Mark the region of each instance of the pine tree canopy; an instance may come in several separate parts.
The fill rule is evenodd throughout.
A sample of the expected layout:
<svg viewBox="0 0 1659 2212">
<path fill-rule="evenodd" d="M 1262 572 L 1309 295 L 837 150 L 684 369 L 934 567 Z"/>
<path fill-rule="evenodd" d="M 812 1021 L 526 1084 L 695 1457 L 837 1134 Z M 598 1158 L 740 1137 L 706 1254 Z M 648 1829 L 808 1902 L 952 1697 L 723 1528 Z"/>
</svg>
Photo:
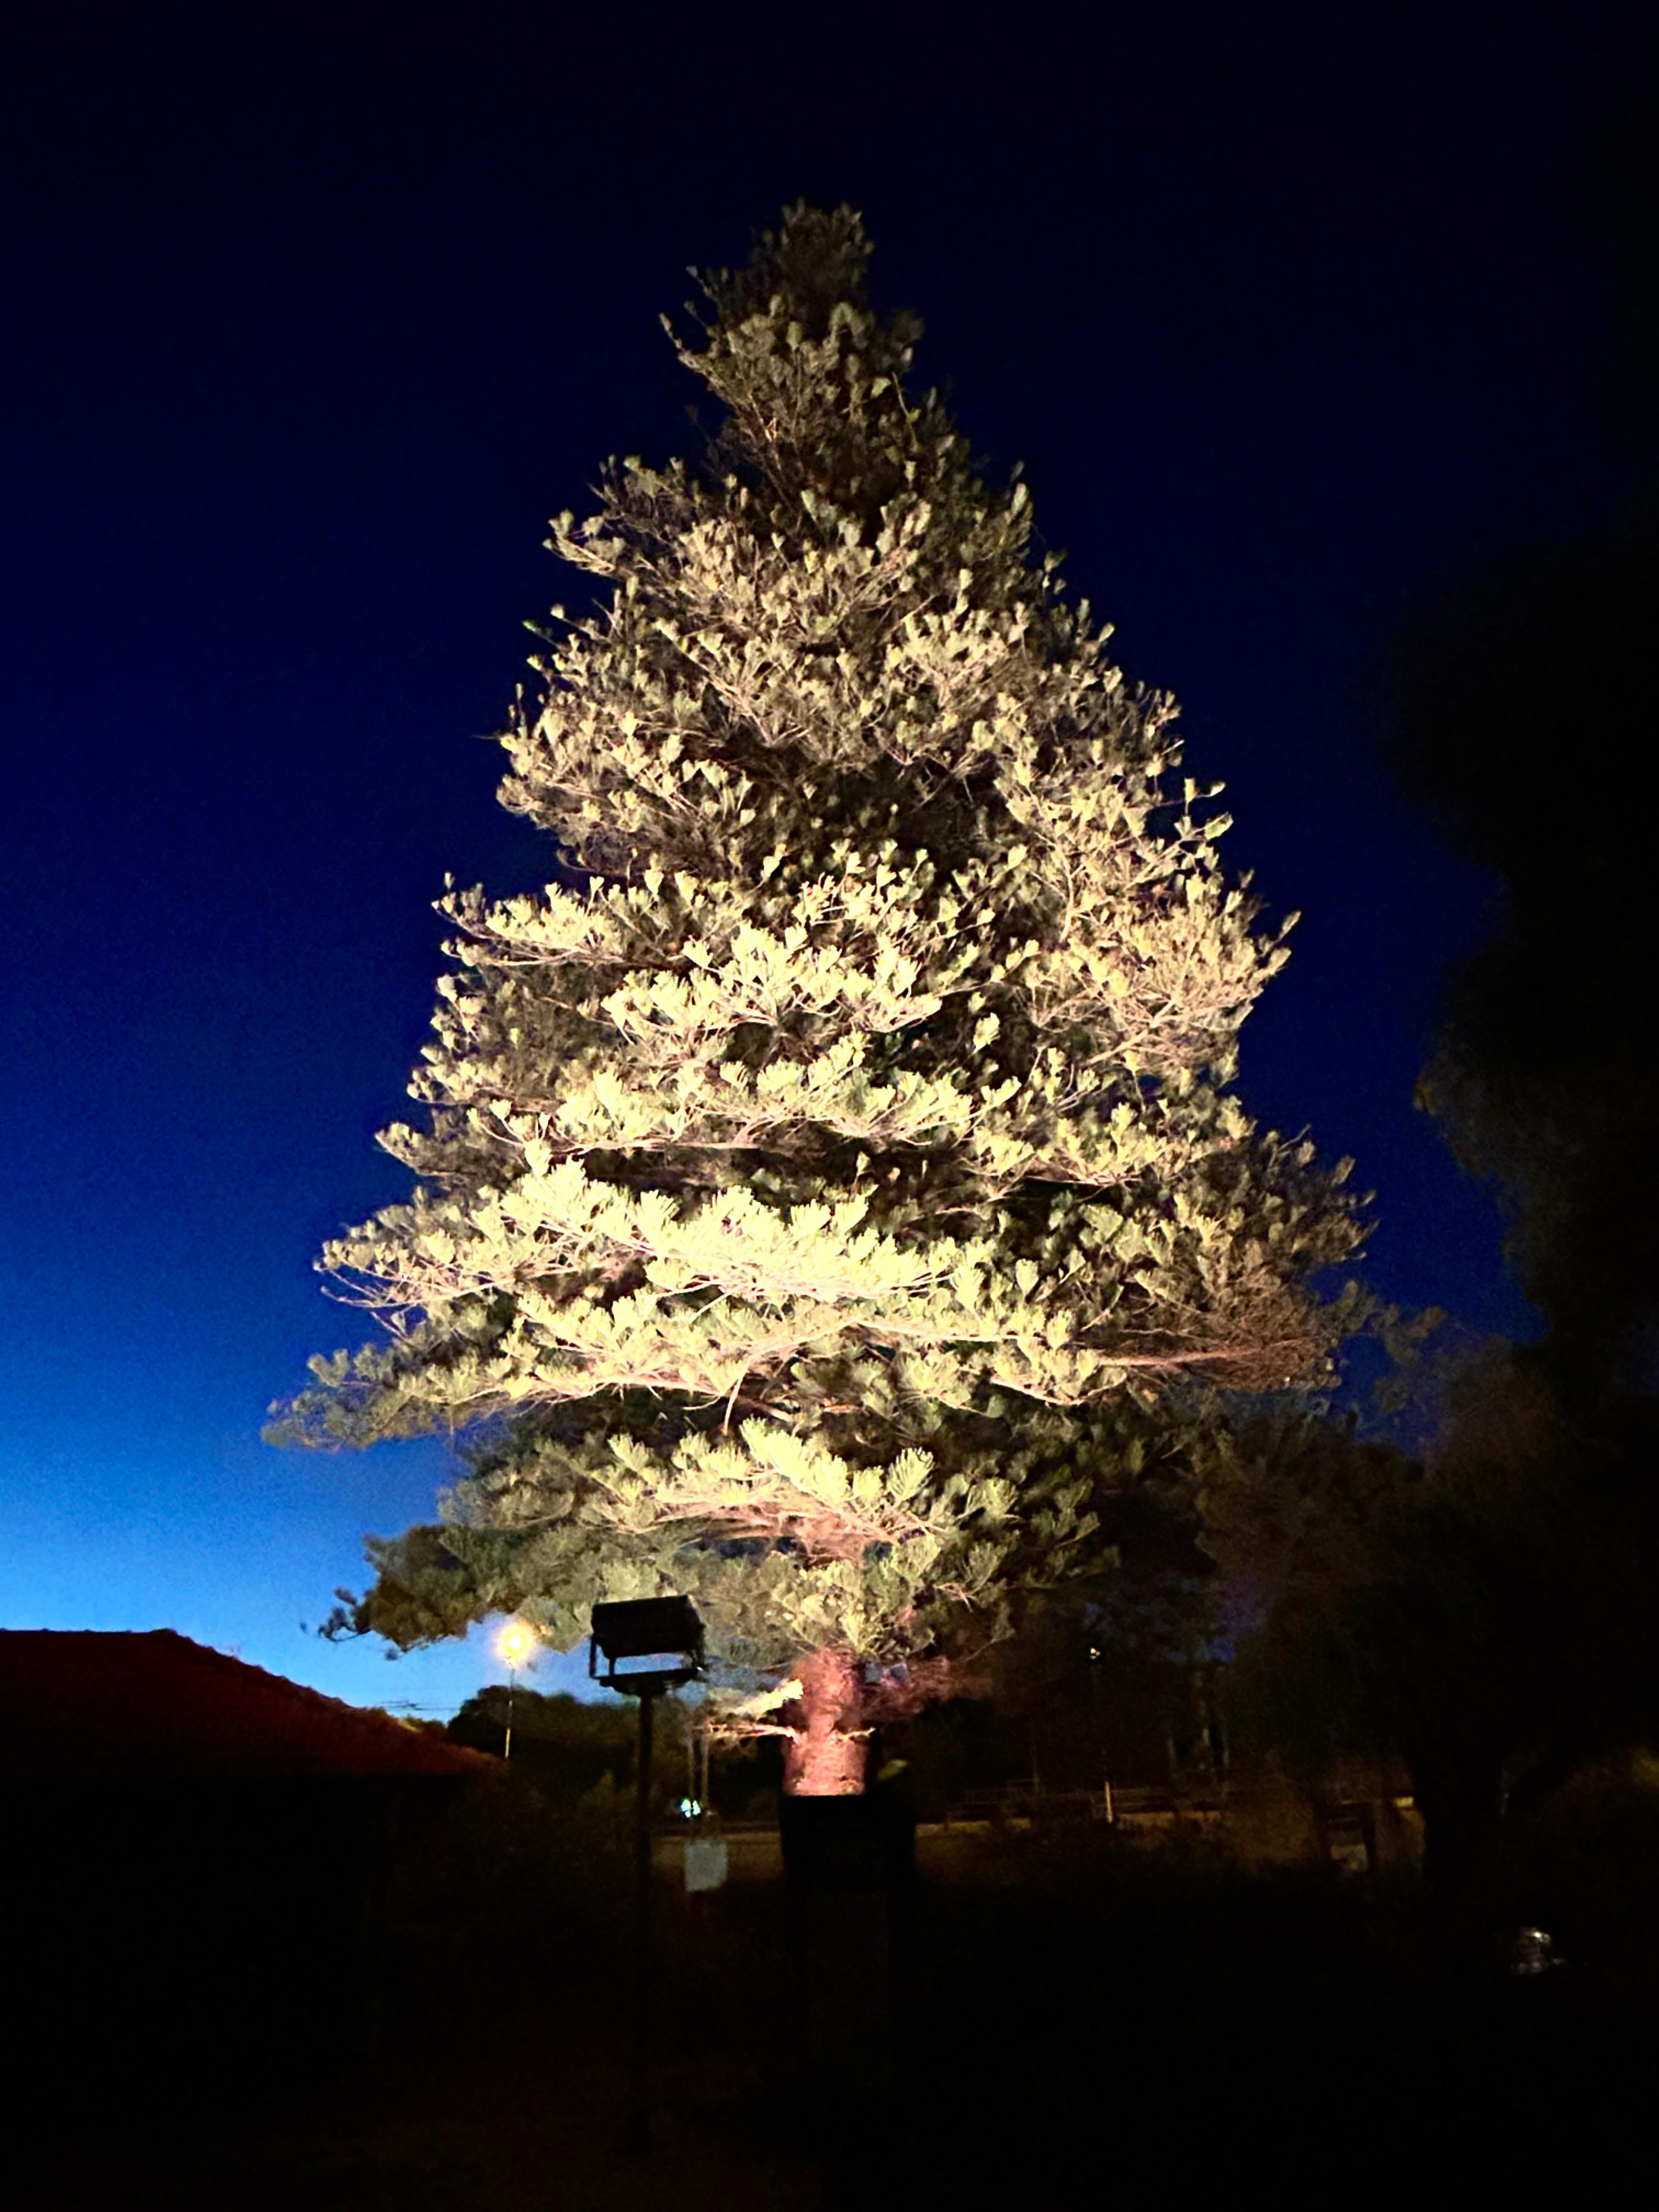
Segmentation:
<svg viewBox="0 0 1659 2212">
<path fill-rule="evenodd" d="M 1052 555 L 1036 556 L 1025 485 L 987 486 L 937 394 L 907 389 L 916 325 L 866 305 L 867 240 L 856 215 L 793 207 L 742 270 L 703 279 L 709 314 L 677 349 L 723 412 L 696 459 L 610 466 L 593 517 L 556 521 L 551 547 L 592 580 L 592 611 L 556 619 L 507 732 L 504 801 L 555 841 L 546 890 L 501 902 L 450 888 L 453 961 L 412 1091 L 423 1112 L 381 1139 L 417 1178 L 414 1196 L 330 1244 L 319 1265 L 384 1324 L 370 1349 L 319 1360 L 273 1433 L 313 1443 L 452 1432 L 466 1462 L 437 1524 L 369 1547 L 379 1579 L 351 1618 L 408 1645 L 516 1607 L 565 1649 L 585 1635 L 592 1601 L 684 1590 L 727 1662 L 765 1673 L 823 1649 L 890 1666 L 994 1632 L 1024 1593 L 1097 1564 L 1102 1499 L 1169 1462 L 1212 1394 L 1319 1378 L 1355 1309 L 1318 1287 L 1362 1235 L 1342 1168 L 1255 1127 L 1230 1089 L 1239 1025 L 1286 949 L 1218 858 L 1224 821 L 1179 769 L 1172 701 L 1125 682 L 1086 604 L 1067 604 Z"/>
</svg>

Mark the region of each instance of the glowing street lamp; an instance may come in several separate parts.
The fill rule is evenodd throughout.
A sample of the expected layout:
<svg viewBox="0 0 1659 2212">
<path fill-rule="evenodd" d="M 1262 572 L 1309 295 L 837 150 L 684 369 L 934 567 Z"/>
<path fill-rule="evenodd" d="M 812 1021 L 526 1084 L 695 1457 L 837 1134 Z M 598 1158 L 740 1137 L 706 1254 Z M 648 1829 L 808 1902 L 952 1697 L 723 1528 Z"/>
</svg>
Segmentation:
<svg viewBox="0 0 1659 2212">
<path fill-rule="evenodd" d="M 530 1660 L 539 1642 L 535 1629 L 520 1619 L 509 1620 L 500 1631 L 495 1642 L 497 1655 L 508 1668 L 508 1697 L 504 1759 L 510 1759 L 517 1670 Z"/>
</svg>

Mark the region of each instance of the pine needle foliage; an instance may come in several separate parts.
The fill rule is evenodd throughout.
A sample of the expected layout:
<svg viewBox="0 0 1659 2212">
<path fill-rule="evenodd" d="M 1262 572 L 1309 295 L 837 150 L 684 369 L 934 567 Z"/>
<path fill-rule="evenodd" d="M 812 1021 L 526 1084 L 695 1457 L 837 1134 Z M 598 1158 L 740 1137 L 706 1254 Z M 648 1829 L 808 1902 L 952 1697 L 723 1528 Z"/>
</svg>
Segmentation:
<svg viewBox="0 0 1659 2212">
<path fill-rule="evenodd" d="M 349 1621 L 413 1644 L 514 1607 L 568 1649 L 596 1600 L 688 1590 L 727 1662 L 763 1672 L 826 1648 L 889 1666 L 997 1632 L 1028 1593 L 1098 1565 L 1101 1498 L 1167 1462 L 1213 1394 L 1319 1377 L 1354 1308 L 1315 1286 L 1360 1240 L 1342 1169 L 1255 1127 L 1230 1089 L 1239 1024 L 1286 950 L 1217 854 L 1225 822 L 1179 769 L 1173 702 L 1125 682 L 1086 604 L 1067 603 L 1053 554 L 1035 555 L 1026 486 L 985 483 L 937 394 L 908 388 L 916 325 L 871 312 L 860 219 L 797 205 L 742 270 L 703 278 L 708 313 L 676 347 L 722 410 L 720 428 L 695 460 L 611 465 L 591 518 L 559 517 L 550 544 L 593 585 L 593 611 L 556 621 L 507 730 L 504 801 L 556 841 L 558 881 L 505 902 L 451 887 L 453 960 L 412 1091 L 424 1112 L 381 1140 L 418 1178 L 415 1196 L 330 1244 L 319 1265 L 385 1325 L 369 1349 L 319 1360 L 275 1433 L 315 1443 L 451 1431 L 468 1453 L 440 1523 L 369 1547 L 379 1578 Z"/>
</svg>

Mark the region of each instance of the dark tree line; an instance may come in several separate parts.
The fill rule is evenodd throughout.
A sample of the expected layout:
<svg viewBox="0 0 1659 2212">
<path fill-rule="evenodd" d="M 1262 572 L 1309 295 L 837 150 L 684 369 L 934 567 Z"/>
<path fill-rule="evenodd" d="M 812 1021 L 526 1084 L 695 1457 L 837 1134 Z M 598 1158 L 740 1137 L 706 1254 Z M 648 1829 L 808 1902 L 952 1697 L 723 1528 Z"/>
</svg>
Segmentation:
<svg viewBox="0 0 1659 2212">
<path fill-rule="evenodd" d="M 1443 1363 L 1428 1447 L 1422 1451 L 1300 1421 L 1257 1424 L 1212 1502 L 1216 1549 L 1261 1576 L 1277 1599 L 1243 1669 L 1289 1735 L 1387 1746 L 1408 1761 L 1426 1822 L 1430 1869 L 1454 1891 L 1488 1878 L 1510 1833 L 1585 1763 L 1652 1740 L 1659 1726 L 1659 1625 L 1652 1599 L 1659 1550 L 1659 1031 L 1650 1012 L 1659 962 L 1659 914 L 1650 846 L 1659 809 L 1649 644 L 1659 590 L 1659 434 L 1654 138 L 1637 121 L 1576 172 L 1574 218 L 1605 282 L 1612 343 L 1599 390 L 1603 431 L 1620 453 L 1625 489 L 1616 503 L 1577 533 L 1525 546 L 1421 604 L 1395 638 L 1386 742 L 1396 779 L 1461 856 L 1498 877 L 1502 893 L 1488 939 L 1447 976 L 1439 1038 L 1419 1091 L 1465 1168 L 1492 1185 L 1507 1217 L 1509 1265 L 1544 1324 L 1533 1344 L 1479 1346 Z"/>
</svg>

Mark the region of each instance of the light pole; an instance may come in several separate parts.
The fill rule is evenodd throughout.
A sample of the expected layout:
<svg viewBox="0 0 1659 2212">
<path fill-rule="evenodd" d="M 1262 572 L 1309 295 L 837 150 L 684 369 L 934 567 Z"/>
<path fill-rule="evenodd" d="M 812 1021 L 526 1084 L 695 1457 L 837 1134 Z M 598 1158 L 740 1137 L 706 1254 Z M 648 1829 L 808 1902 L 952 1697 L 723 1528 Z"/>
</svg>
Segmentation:
<svg viewBox="0 0 1659 2212">
<path fill-rule="evenodd" d="M 692 1602 L 684 1596 L 596 1604 L 592 1609 L 589 1657 L 589 1676 L 639 1701 L 639 1741 L 635 1817 L 635 1977 L 630 2062 L 629 2127 L 632 2148 L 644 2148 L 647 2129 L 647 2091 L 654 1989 L 652 1935 L 651 1773 L 654 1699 L 665 1691 L 694 1680 L 701 1673 L 703 1656 L 703 1626 Z M 607 1663 L 601 1675 L 597 1664 L 601 1654 Z"/>
<path fill-rule="evenodd" d="M 529 1659 L 539 1641 L 533 1628 L 522 1620 L 509 1620 L 498 1633 L 495 1647 L 498 1655 L 508 1668 L 508 1702 L 503 1758 L 510 1760 L 517 1670 Z"/>
</svg>

